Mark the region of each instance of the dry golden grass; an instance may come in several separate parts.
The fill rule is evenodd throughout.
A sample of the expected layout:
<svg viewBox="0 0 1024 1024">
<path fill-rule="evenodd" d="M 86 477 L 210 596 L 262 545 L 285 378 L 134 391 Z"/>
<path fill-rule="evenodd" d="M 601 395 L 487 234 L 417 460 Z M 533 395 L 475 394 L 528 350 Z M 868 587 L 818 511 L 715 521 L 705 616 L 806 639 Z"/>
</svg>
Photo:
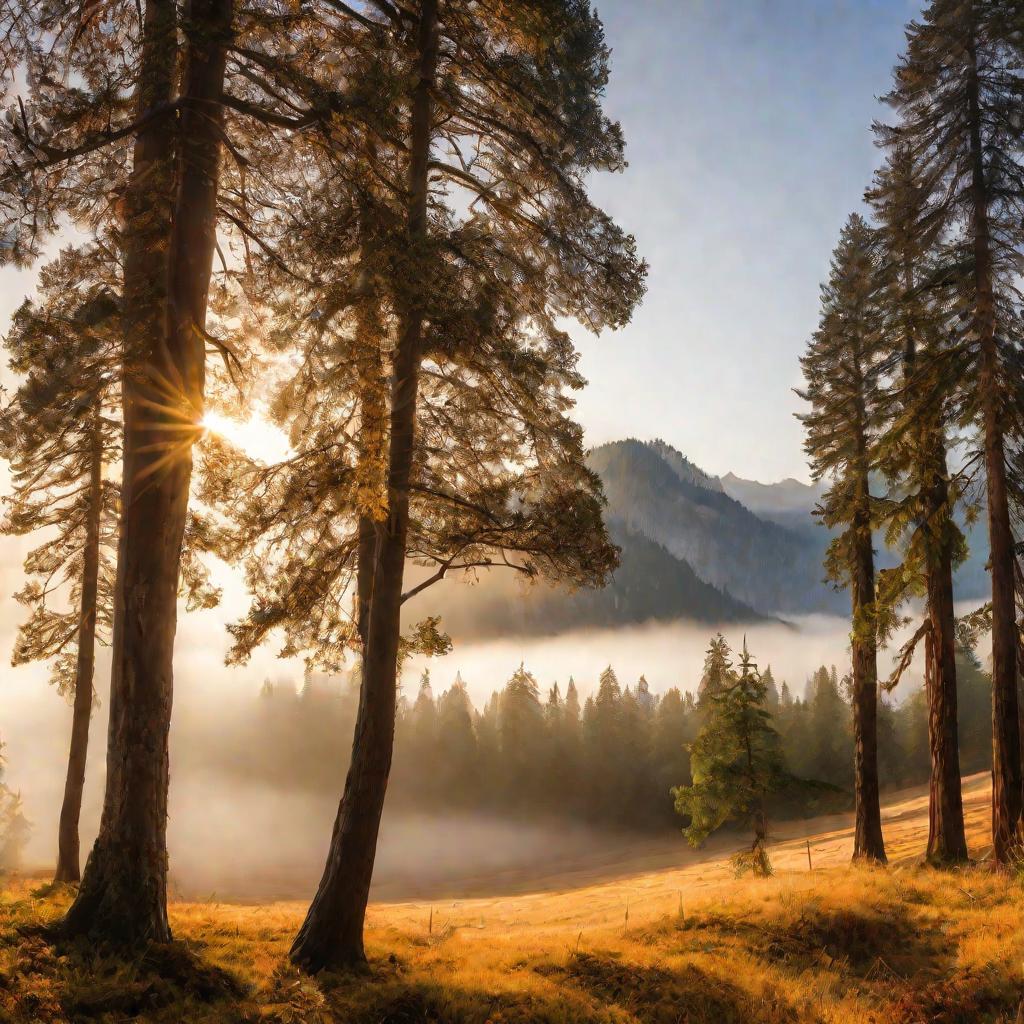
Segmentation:
<svg viewBox="0 0 1024 1024">
<path fill-rule="evenodd" d="M 871 1022 L 889 1024 L 1002 1022 L 1024 1024 L 1024 891 L 1019 880 L 992 873 L 985 865 L 943 873 L 919 866 L 927 803 L 916 793 L 889 804 L 884 825 L 893 864 L 888 870 L 849 866 L 850 824 L 840 817 L 819 822 L 810 840 L 814 869 L 809 871 L 803 829 L 781 830 L 772 852 L 777 874 L 771 879 L 735 881 L 725 858 L 556 892 L 460 901 L 374 904 L 369 923 L 370 976 L 305 979 L 287 966 L 286 951 L 305 908 L 290 902 L 257 907 L 177 902 L 170 907 L 176 946 L 147 950 L 128 962 L 85 946 L 55 949 L 30 928 L 58 915 L 70 894 L 36 889 L 30 880 L 11 882 L 0 898 L 0 1021 L 289 1022 L 515 1024 L 728 1024 L 732 1022 Z M 988 781 L 974 777 L 965 792 L 973 856 L 984 856 L 988 810 Z"/>
</svg>

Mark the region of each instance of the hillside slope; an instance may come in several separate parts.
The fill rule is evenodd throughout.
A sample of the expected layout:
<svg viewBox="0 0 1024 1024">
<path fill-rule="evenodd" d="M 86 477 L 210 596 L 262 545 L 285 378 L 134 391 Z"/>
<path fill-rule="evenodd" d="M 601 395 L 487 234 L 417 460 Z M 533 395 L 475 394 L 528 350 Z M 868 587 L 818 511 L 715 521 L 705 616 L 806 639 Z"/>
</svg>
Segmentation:
<svg viewBox="0 0 1024 1024">
<path fill-rule="evenodd" d="M 894 864 L 887 870 L 850 866 L 849 821 L 828 820 L 808 839 L 783 838 L 772 847 L 774 878 L 735 880 L 724 857 L 597 882 L 570 873 L 550 880 L 556 891 L 513 896 L 371 904 L 367 974 L 304 977 L 288 964 L 287 951 L 306 905 L 231 906 L 214 901 L 170 904 L 170 921 L 178 942 L 125 960 L 87 942 L 55 948 L 37 927 L 60 914 L 70 898 L 67 889 L 36 889 L 33 881 L 0 882 L 0 1020 L 49 1024 L 123 1020 L 160 1024 L 238 1024 L 259 1021 L 281 1024 L 748 1024 L 1011 1024 L 1024 1018 L 1024 895 L 1018 882 L 980 866 L 947 873 L 918 866 L 927 830 L 926 797 L 917 794 L 886 806 L 884 820 Z M 973 779 L 965 788 L 972 854 L 980 853 L 988 791 L 986 779 Z"/>
<path fill-rule="evenodd" d="M 759 621 L 767 618 L 745 603 L 702 580 L 685 560 L 677 557 L 661 545 L 615 519 L 608 520 L 610 536 L 621 549 L 621 565 L 606 588 L 569 591 L 541 583 L 525 585 L 516 575 L 499 569 L 482 576 L 476 585 L 453 580 L 435 588 L 431 594 L 431 612 L 441 616 L 445 629 L 457 640 L 519 635 L 553 635 L 582 627 L 602 627 L 684 619 L 712 625 Z"/>
</svg>

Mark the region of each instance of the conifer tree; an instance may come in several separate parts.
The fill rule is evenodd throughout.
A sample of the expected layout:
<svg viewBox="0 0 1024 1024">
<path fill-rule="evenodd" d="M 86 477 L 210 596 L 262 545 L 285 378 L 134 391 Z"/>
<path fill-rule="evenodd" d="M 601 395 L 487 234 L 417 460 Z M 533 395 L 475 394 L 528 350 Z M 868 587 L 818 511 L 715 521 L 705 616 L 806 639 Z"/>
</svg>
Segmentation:
<svg viewBox="0 0 1024 1024">
<path fill-rule="evenodd" d="M 119 265 L 108 240 L 98 240 L 64 251 L 41 271 L 37 298 L 25 302 L 15 314 L 6 340 L 11 369 L 23 379 L 0 417 L 4 452 L 12 466 L 12 489 L 3 531 L 23 536 L 46 530 L 46 541 L 28 555 L 24 566 L 31 580 L 16 597 L 31 611 L 16 640 L 12 662 L 49 661 L 57 690 L 72 700 L 73 712 L 65 790 L 60 817 L 56 881 L 76 882 L 80 879 L 79 824 L 94 686 L 95 643 L 108 643 L 113 609 L 119 487 L 108 478 L 121 453 L 121 325 Z M 181 583 L 192 607 L 213 605 L 218 596 L 189 544 L 184 552 Z M 185 532 L 188 539 L 197 541 L 203 524 L 194 518 Z"/>
<path fill-rule="evenodd" d="M 478 744 L 473 722 L 473 707 L 460 676 L 448 690 L 443 693 L 438 702 L 437 719 L 437 747 L 439 766 L 439 791 L 450 805 L 460 806 L 470 804 L 479 794 L 479 769 Z"/>
<path fill-rule="evenodd" d="M 751 822 L 754 834 L 750 850 L 734 858 L 738 873 L 748 870 L 763 876 L 772 873 L 767 851 L 768 832 L 767 799 L 781 789 L 786 777 L 778 737 L 765 706 L 766 692 L 762 679 L 744 641 L 738 672 L 730 667 L 717 688 L 706 693 L 707 720 L 691 748 L 692 785 L 673 788 L 676 812 L 690 819 L 683 833 L 695 847 L 728 821 Z M 718 658 L 732 654 L 719 634 L 708 653 Z"/>
<path fill-rule="evenodd" d="M 8 534 L 25 535 L 46 530 L 45 541 L 26 556 L 25 569 L 31 581 L 15 596 L 31 613 L 19 629 L 12 660 L 15 665 L 38 660 L 50 662 L 56 689 L 73 702 L 73 714 L 65 790 L 58 833 L 57 881 L 76 882 L 80 879 L 79 825 L 94 685 L 95 642 L 108 638 L 112 610 L 118 488 L 105 479 L 105 471 L 119 459 L 119 332 L 117 280 L 104 279 L 110 263 L 98 247 L 91 250 L 67 250 L 42 273 L 38 301 L 26 302 L 15 314 L 6 340 L 12 370 L 23 380 L 0 417 L 4 453 L 12 468 L 12 489 L 2 530 Z"/>
<path fill-rule="evenodd" d="M 946 384 L 960 396 L 962 419 L 975 426 L 980 437 L 978 453 L 984 465 L 992 583 L 993 709 L 993 843 L 996 863 L 1008 862 L 1021 817 L 1022 774 L 1018 692 L 1018 640 L 1015 592 L 1015 548 L 1010 509 L 1014 481 L 1010 477 L 1007 439 L 1020 429 L 1014 349 L 1018 279 L 1022 269 L 1024 186 L 1019 68 L 1024 47 L 1020 33 L 1019 5 L 1011 0 L 931 0 L 919 21 L 909 23 L 907 51 L 897 68 L 889 102 L 900 115 L 894 127 L 879 126 L 880 142 L 892 150 L 905 149 L 910 155 L 923 200 L 915 228 L 922 237 L 935 232 L 941 252 L 940 269 L 955 294 L 957 343 L 971 357 L 969 372 Z"/>
<path fill-rule="evenodd" d="M 855 789 L 856 819 L 854 857 L 885 862 L 880 815 L 877 742 L 877 636 L 876 592 L 872 528 L 877 519 L 869 483 L 882 416 L 879 399 L 883 346 L 876 237 L 862 217 L 853 213 L 844 227 L 832 259 L 830 277 L 823 289 L 820 325 L 801 361 L 807 388 L 798 393 L 812 408 L 801 417 L 807 434 L 805 445 L 814 478 L 831 482 L 818 511 L 824 526 L 843 530 L 830 544 L 825 561 L 829 578 L 849 588 L 851 596 L 854 717 L 855 727 Z"/>
<path fill-rule="evenodd" d="M 875 209 L 886 271 L 885 326 L 891 351 L 901 353 L 902 375 L 894 375 L 886 427 L 880 442 L 879 467 L 895 488 L 884 508 L 887 540 L 903 544 L 900 567 L 886 571 L 879 602 L 890 619 L 897 605 L 909 594 L 925 593 L 926 619 L 903 650 L 902 666 L 920 639 L 924 640 L 931 770 L 928 857 L 934 863 L 953 863 L 967 858 L 961 791 L 953 571 L 967 550 L 953 514 L 960 490 L 948 472 L 947 435 L 954 425 L 959 404 L 950 385 L 970 369 L 960 346 L 948 342 L 956 333 L 950 318 L 955 308 L 936 266 L 937 227 L 922 219 L 928 192 L 906 147 L 892 151 L 868 195 Z M 899 667 L 889 685 L 898 682 Z"/>
<path fill-rule="evenodd" d="M 291 424 L 299 451 L 289 467 L 271 468 L 226 496 L 234 514 L 283 557 L 250 562 L 255 603 L 234 637 L 241 658 L 276 625 L 285 632 L 287 648 L 333 658 L 354 647 L 360 653 L 363 695 L 350 768 L 322 883 L 293 949 L 293 959 L 307 969 L 363 963 L 362 926 L 391 756 L 402 606 L 449 573 L 501 565 L 526 574 L 589 584 L 603 582 L 616 560 L 601 523 L 599 482 L 583 465 L 582 434 L 569 417 L 568 393 L 581 385 L 575 353 L 559 321 L 569 316 L 596 330 L 623 324 L 642 293 L 644 272 L 631 240 L 588 200 L 584 185 L 591 171 L 623 168 L 621 132 L 600 113 L 608 56 L 599 21 L 586 2 L 531 3 L 484 9 L 457 0 L 376 6 L 346 20 L 361 27 L 353 58 L 370 82 L 387 84 L 380 104 L 352 132 L 354 160 L 318 160 L 298 216 L 281 231 L 295 309 L 308 309 L 331 329 L 305 334 L 311 374 L 327 367 L 321 385 Z M 359 490 L 365 466 L 349 429 L 363 418 L 367 393 L 348 370 L 364 362 L 363 294 L 373 288 L 384 357 L 369 387 L 380 390 L 379 495 L 370 546 L 358 541 Z M 365 641 L 353 622 L 351 580 L 361 574 L 368 580 Z M 431 570 L 406 587 L 403 573 L 409 560 Z M 372 210 L 372 247 L 363 244 L 366 209 Z M 260 495 L 262 508 L 238 499 L 239 491 Z M 373 274 L 360 271 L 365 253 L 373 253 Z"/>
<path fill-rule="evenodd" d="M 732 664 L 731 657 L 731 651 L 727 642 L 722 634 L 718 633 L 711 639 L 710 646 L 706 654 L 702 676 L 698 686 L 698 698 L 701 705 L 707 699 L 724 688 L 730 685 Z"/>
</svg>

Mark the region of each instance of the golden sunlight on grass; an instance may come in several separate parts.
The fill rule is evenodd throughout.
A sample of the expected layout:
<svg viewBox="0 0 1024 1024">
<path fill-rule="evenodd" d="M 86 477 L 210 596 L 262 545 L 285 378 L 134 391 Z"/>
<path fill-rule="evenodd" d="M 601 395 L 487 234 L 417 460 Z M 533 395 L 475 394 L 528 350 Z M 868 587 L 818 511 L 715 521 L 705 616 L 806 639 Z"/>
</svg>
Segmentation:
<svg viewBox="0 0 1024 1024">
<path fill-rule="evenodd" d="M 916 792 L 888 804 L 884 825 L 893 863 L 889 869 L 851 868 L 849 819 L 821 819 L 809 839 L 813 869 L 807 867 L 807 840 L 798 825 L 781 830 L 772 851 L 776 874 L 771 879 L 735 881 L 724 859 L 527 896 L 373 905 L 370 915 L 370 976 L 305 979 L 288 967 L 286 953 L 305 907 L 290 902 L 263 906 L 177 903 L 170 906 L 176 946 L 150 949 L 127 964 L 88 947 L 55 948 L 32 927 L 57 915 L 69 896 L 27 880 L 10 882 L 0 904 L 0 1021 L 227 1021 L 497 1024 L 726 1024 L 730 1022 L 922 1024 L 1024 1021 L 1024 891 L 1019 880 L 995 874 L 983 865 L 942 873 L 918 865 L 927 821 L 926 798 Z M 964 787 L 972 856 L 985 852 L 989 793 L 987 778 L 974 776 Z"/>
</svg>

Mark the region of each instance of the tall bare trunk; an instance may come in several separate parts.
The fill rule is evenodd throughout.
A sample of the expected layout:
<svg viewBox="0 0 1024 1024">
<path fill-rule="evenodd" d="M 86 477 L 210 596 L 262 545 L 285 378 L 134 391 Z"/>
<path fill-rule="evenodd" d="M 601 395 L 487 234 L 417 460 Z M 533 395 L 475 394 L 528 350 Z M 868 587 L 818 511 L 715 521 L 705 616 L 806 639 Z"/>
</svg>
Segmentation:
<svg viewBox="0 0 1024 1024">
<path fill-rule="evenodd" d="M 173 653 L 180 560 L 191 474 L 191 448 L 202 413 L 204 375 L 206 301 L 213 256 L 226 40 L 231 30 L 232 0 L 192 0 L 185 13 L 186 57 L 178 131 L 177 189 L 170 218 L 150 245 L 160 242 L 166 258 L 149 249 L 135 253 L 146 276 L 132 282 L 135 299 L 146 304 L 144 312 L 133 312 L 126 264 L 126 310 L 145 319 L 128 323 L 126 341 L 124 479 L 113 653 L 107 787 L 99 837 L 88 862 L 79 895 L 65 919 L 65 929 L 131 944 L 171 939 L 166 913 L 168 744 L 173 688 Z M 142 218 L 147 188 L 144 160 L 140 182 L 139 137 L 133 181 Z M 162 176 L 170 145 L 163 139 L 152 141 Z M 173 29 L 175 12 L 163 10 L 167 0 L 149 0 Z M 158 132 L 170 134 L 165 123 Z"/>
<path fill-rule="evenodd" d="M 292 960 L 310 972 L 333 967 L 362 967 L 365 963 L 363 929 L 380 823 L 391 763 L 394 734 L 400 618 L 414 444 L 419 371 L 424 320 L 423 305 L 412 282 L 413 296 L 402 311 L 400 333 L 394 359 L 391 399 L 388 468 L 388 516 L 381 529 L 377 545 L 367 641 L 363 662 L 361 694 L 350 766 L 321 883 L 291 950 Z M 427 204 L 433 109 L 432 92 L 437 60 L 437 0 L 422 0 L 417 34 L 418 80 L 412 95 L 409 171 L 408 243 L 415 254 L 422 255 L 428 235 Z"/>
<path fill-rule="evenodd" d="M 933 863 L 959 863 L 967 858 L 959 761 L 957 678 L 955 655 L 955 619 L 953 599 L 953 553 L 955 540 L 951 514 L 947 459 L 941 414 L 933 408 L 926 417 L 916 415 L 915 455 L 921 511 L 920 529 L 925 553 L 926 616 L 929 628 L 925 641 L 925 680 L 928 709 L 928 731 L 930 762 L 929 797 L 929 829 L 925 856 Z M 908 391 L 917 386 L 917 345 L 915 330 L 910 326 L 905 339 L 904 376 Z M 916 283 L 909 259 L 904 259 L 903 282 L 907 296 L 913 293 Z"/>
<path fill-rule="evenodd" d="M 972 172 L 972 225 L 974 257 L 974 326 L 980 345 L 979 396 L 981 401 L 987 483 L 987 505 L 992 585 L 992 702 L 993 748 L 992 830 L 995 863 L 1006 864 L 1018 837 L 1022 806 L 1022 768 L 1017 686 L 1017 638 L 1014 572 L 1014 542 L 1010 522 L 996 331 L 988 188 L 986 184 L 975 38 L 971 37 L 968 48 L 971 72 L 968 82 L 968 107 Z"/>
<path fill-rule="evenodd" d="M 928 514 L 941 520 L 932 528 L 948 536 L 935 536 L 935 552 L 930 552 L 926 583 L 927 589 L 927 610 L 930 628 L 926 641 L 926 687 L 928 702 L 928 730 L 931 759 L 929 831 L 926 856 L 930 862 L 943 864 L 963 862 L 967 857 L 959 758 L 957 683 L 955 657 L 955 617 L 953 599 L 951 542 L 948 538 L 949 528 L 940 522 L 948 516 L 948 486 L 945 476 L 945 451 L 940 441 L 939 449 L 943 462 L 942 474 L 933 476 L 932 495 L 928 503 Z"/>
<path fill-rule="evenodd" d="M 875 580 L 867 469 L 865 459 L 859 483 L 860 506 L 854 522 L 855 568 L 852 590 L 854 633 L 852 646 L 855 755 L 855 837 L 853 859 L 885 863 L 886 857 L 881 825 L 877 741 L 877 648 L 874 618 Z"/>
<path fill-rule="evenodd" d="M 102 483 L 103 449 L 102 426 L 97 413 L 92 432 L 90 456 L 90 475 L 85 543 L 83 558 L 71 737 L 64 795 L 60 814 L 58 834 L 58 858 L 54 881 L 71 883 L 80 881 L 80 843 L 79 828 L 85 777 L 93 692 L 99 562 L 100 530 L 103 504 Z"/>
</svg>

